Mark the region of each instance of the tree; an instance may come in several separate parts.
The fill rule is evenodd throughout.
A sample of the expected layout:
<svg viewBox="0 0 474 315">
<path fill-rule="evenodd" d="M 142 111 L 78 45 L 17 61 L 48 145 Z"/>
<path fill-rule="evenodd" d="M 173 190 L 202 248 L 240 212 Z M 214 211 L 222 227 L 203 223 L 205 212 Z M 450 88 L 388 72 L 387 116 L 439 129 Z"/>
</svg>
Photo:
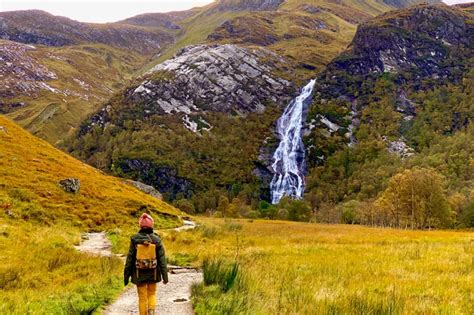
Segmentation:
<svg viewBox="0 0 474 315">
<path fill-rule="evenodd" d="M 182 211 L 183 211 L 190 214 L 194 214 L 195 212 L 195 208 L 192 202 L 186 199 L 180 199 L 176 201 L 176 207 Z"/>
<path fill-rule="evenodd" d="M 229 200 L 226 196 L 222 195 L 219 198 L 217 210 L 217 211 L 221 212 L 223 217 L 226 217 L 228 213 L 227 214 L 229 207 Z"/>
<path fill-rule="evenodd" d="M 429 228 L 449 225 L 452 220 L 451 211 L 449 205 L 443 186 L 443 178 L 432 169 L 414 168 L 402 172 L 393 176 L 390 180 L 388 187 L 377 201 L 376 204 L 388 213 L 389 224 L 393 224 L 399 227 L 424 228 Z"/>
<path fill-rule="evenodd" d="M 308 202 L 304 200 L 294 200 L 288 197 L 283 197 L 278 205 L 278 209 L 285 209 L 288 214 L 287 219 L 293 221 L 309 221 L 312 214 L 311 208 Z"/>
</svg>

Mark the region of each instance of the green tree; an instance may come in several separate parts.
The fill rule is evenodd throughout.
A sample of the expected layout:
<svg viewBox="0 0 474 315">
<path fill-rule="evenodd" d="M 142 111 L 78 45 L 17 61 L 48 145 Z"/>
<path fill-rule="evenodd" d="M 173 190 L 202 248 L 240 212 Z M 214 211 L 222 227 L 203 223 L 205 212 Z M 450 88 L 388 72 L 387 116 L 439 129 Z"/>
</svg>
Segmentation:
<svg viewBox="0 0 474 315">
<path fill-rule="evenodd" d="M 195 208 L 192 202 L 186 199 L 178 199 L 175 204 L 178 209 L 180 209 L 180 210 L 190 214 L 194 214 L 195 212 Z"/>
</svg>

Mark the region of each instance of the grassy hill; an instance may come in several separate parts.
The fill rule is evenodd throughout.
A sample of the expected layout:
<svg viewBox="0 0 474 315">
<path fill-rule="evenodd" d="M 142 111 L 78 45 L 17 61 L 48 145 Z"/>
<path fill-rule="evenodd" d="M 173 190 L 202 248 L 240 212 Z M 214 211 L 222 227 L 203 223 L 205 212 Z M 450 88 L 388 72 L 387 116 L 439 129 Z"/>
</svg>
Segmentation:
<svg viewBox="0 0 474 315">
<path fill-rule="evenodd" d="M 3 116 L 0 117 L 0 314 L 69 314 L 90 313 L 122 290 L 122 264 L 119 258 L 91 257 L 78 252 L 72 247 L 80 242 L 80 233 L 89 230 L 106 230 L 120 233 L 121 229 L 134 230 L 137 226 L 137 219 L 144 210 L 152 213 L 158 228 L 172 227 L 180 224 L 179 211 L 164 202 L 147 195 L 124 183 L 120 179 L 105 175 L 99 171 L 69 156 L 25 131 Z M 76 194 L 65 192 L 58 184 L 59 180 L 72 177 L 80 179 L 80 192 Z"/>
<path fill-rule="evenodd" d="M 0 125 L 2 129 L 0 134 L 1 160 L 1 177 L 0 181 L 2 206 L 11 214 L 11 219 L 26 220 L 48 225 L 59 223 L 69 222 L 74 226 L 86 229 L 103 229 L 134 222 L 139 212 L 148 209 L 156 213 L 159 226 L 170 226 L 179 224 L 177 217 L 179 211 L 165 203 L 141 192 L 125 183 L 120 179 L 105 175 L 100 171 L 79 161 L 56 149 L 49 144 L 31 135 L 4 117 L 0 115 Z M 80 194 L 75 194 L 68 193 L 59 187 L 58 182 L 66 178 L 78 178 L 81 182 Z M 3 218 L 9 217 L 2 213 Z"/>
</svg>

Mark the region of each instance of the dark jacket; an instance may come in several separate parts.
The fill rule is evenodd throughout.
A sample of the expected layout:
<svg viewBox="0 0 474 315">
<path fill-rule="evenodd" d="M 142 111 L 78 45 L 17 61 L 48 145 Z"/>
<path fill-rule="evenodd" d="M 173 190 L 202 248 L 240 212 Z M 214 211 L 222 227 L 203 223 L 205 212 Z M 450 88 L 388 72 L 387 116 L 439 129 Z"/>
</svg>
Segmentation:
<svg viewBox="0 0 474 315">
<path fill-rule="evenodd" d="M 164 248 L 161 240 L 158 235 L 153 232 L 153 229 L 141 229 L 139 232 L 131 237 L 130 246 L 126 261 L 124 272 L 124 278 L 127 279 L 132 278 L 131 282 L 135 284 L 150 283 L 154 283 L 159 282 L 163 279 L 166 283 L 168 280 L 167 265 Z M 136 259 L 136 245 L 145 243 L 150 241 L 148 234 L 156 245 L 157 269 L 137 269 L 135 265 Z"/>
</svg>

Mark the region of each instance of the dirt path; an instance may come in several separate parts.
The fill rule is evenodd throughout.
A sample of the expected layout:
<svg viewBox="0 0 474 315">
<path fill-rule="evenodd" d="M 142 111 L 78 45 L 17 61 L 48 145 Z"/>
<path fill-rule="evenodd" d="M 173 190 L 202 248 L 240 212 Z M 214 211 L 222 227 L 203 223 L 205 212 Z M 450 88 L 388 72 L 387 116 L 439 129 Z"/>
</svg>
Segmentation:
<svg viewBox="0 0 474 315">
<path fill-rule="evenodd" d="M 190 300 L 191 294 L 191 287 L 193 283 L 197 283 L 202 281 L 202 273 L 192 269 L 182 268 L 178 266 L 169 266 L 169 283 L 166 285 L 159 283 L 157 287 L 157 306 L 155 314 L 162 315 L 189 315 L 194 314 Z M 129 285 L 115 302 L 105 308 L 103 314 L 107 315 L 138 314 L 138 301 L 136 289 L 135 285 Z M 111 243 L 107 238 L 105 232 L 99 233 L 85 233 L 82 237 L 81 245 L 75 246 L 77 250 L 89 254 L 105 256 L 112 256 L 111 247 Z M 195 222 L 183 220 L 184 225 L 174 230 L 181 231 L 195 228 Z"/>
<path fill-rule="evenodd" d="M 112 245 L 106 236 L 106 232 L 101 232 L 99 233 L 84 233 L 81 237 L 81 244 L 75 247 L 78 251 L 90 254 L 109 257 L 113 255 L 111 251 Z"/>
</svg>

